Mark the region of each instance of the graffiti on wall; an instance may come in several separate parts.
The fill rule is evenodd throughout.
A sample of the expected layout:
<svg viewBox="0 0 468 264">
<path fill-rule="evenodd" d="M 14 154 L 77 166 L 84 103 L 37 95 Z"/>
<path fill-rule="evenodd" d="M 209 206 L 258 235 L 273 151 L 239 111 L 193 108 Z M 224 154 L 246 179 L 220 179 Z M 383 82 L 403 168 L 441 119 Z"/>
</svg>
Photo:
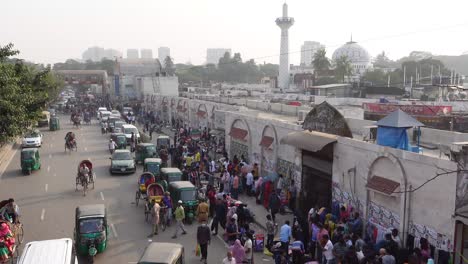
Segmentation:
<svg viewBox="0 0 468 264">
<path fill-rule="evenodd" d="M 359 212 L 360 215 L 364 215 L 363 214 L 364 203 L 361 200 L 347 192 L 340 187 L 339 183 L 333 182 L 332 191 L 332 201 L 335 202 L 339 203 L 341 205 L 345 205 L 349 206 L 351 205 L 354 209 L 355 211 Z"/>
<path fill-rule="evenodd" d="M 262 164 L 261 162 L 262 167 L 262 171 L 267 172 L 274 172 L 276 168 L 276 165 L 274 157 L 274 150 L 263 148 L 262 153 Z"/>
<path fill-rule="evenodd" d="M 440 250 L 449 251 L 453 251 L 453 245 L 451 239 L 446 235 L 438 233 L 432 228 L 422 225 L 410 221 L 409 226 L 409 234 L 413 235 L 418 242 L 420 238 L 426 238 L 430 244 Z"/>
<path fill-rule="evenodd" d="M 277 172 L 278 174 L 282 174 L 287 177 L 291 176 L 290 175 L 294 170 L 294 163 L 278 158 L 277 167 Z"/>
<path fill-rule="evenodd" d="M 400 223 L 400 215 L 390 211 L 386 208 L 371 201 L 369 202 L 368 213 L 368 220 L 373 223 L 377 224 L 388 229 L 395 228 L 399 229 Z"/>
<path fill-rule="evenodd" d="M 248 163 L 249 159 L 249 154 L 248 156 L 249 150 L 248 146 L 232 140 L 231 142 L 230 149 L 230 157 L 232 157 L 233 158 L 236 154 L 239 159 L 241 158 L 242 155 L 245 158 L 247 163 Z"/>
</svg>

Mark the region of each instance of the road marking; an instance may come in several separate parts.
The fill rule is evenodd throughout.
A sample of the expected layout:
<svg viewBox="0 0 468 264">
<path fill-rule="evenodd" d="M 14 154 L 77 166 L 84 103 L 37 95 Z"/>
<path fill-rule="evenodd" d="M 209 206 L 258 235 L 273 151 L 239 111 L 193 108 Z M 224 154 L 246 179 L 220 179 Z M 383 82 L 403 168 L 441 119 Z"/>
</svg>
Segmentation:
<svg viewBox="0 0 468 264">
<path fill-rule="evenodd" d="M 42 222 L 44 220 L 45 216 L 45 210 L 43 207 L 41 214 L 41 218 L 40 218 Z"/>
<path fill-rule="evenodd" d="M 51 149 L 53 146 L 53 144 L 50 144 Z"/>
<path fill-rule="evenodd" d="M 85 147 L 84 150 L 87 151 L 87 147 Z"/>
<path fill-rule="evenodd" d="M 56 177 L 58 175 L 55 173 L 54 172 L 53 177 Z"/>
<path fill-rule="evenodd" d="M 113 232 L 115 238 L 119 237 L 118 236 L 118 235 L 115 228 L 114 224 L 111 224 L 111 228 Z"/>
<path fill-rule="evenodd" d="M 104 200 L 104 197 L 103 192 L 100 192 L 101 200 L 105 201 Z"/>
<path fill-rule="evenodd" d="M 50 166 L 47 167 L 47 172 L 50 172 Z"/>
<path fill-rule="evenodd" d="M 52 157 L 52 154 L 49 154 L 49 159 L 53 158 Z"/>
<path fill-rule="evenodd" d="M 48 192 L 48 184 L 45 184 L 45 192 Z"/>
</svg>

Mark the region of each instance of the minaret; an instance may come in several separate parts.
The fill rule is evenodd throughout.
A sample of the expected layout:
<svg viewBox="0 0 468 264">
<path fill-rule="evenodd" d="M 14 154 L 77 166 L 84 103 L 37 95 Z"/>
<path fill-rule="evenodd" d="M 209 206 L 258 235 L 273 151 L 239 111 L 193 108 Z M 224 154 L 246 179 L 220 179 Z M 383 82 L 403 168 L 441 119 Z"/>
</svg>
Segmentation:
<svg viewBox="0 0 468 264">
<path fill-rule="evenodd" d="M 285 2 L 283 5 L 283 16 L 276 19 L 276 23 L 281 29 L 281 35 L 280 58 L 279 70 L 278 83 L 278 87 L 284 90 L 289 89 L 289 46 L 288 31 L 290 27 L 294 24 L 294 20 L 292 17 L 288 17 L 288 7 Z"/>
</svg>

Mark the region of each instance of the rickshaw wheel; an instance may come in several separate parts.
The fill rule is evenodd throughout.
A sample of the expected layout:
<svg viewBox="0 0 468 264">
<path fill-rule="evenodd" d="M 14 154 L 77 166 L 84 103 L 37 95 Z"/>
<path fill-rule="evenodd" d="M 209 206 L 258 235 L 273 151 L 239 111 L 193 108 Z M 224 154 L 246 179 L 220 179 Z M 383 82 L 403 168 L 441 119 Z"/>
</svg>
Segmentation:
<svg viewBox="0 0 468 264">
<path fill-rule="evenodd" d="M 140 196 L 140 192 L 138 191 L 136 191 L 135 202 L 136 206 L 140 205 L 139 204 Z"/>
<path fill-rule="evenodd" d="M 93 262 L 94 264 L 94 256 L 88 256 L 88 263 L 92 264 Z"/>
</svg>

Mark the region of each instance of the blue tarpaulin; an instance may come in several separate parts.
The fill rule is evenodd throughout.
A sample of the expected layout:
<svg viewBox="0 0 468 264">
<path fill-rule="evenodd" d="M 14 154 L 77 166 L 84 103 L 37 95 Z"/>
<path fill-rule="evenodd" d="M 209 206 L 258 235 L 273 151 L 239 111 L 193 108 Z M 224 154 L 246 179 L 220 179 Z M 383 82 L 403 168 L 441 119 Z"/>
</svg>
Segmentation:
<svg viewBox="0 0 468 264">
<path fill-rule="evenodd" d="M 406 150 L 410 150 L 411 146 L 410 146 L 407 133 L 406 128 L 387 127 L 383 126 L 379 126 L 377 132 L 377 143 L 378 145 L 387 146 L 394 148 Z"/>
</svg>

